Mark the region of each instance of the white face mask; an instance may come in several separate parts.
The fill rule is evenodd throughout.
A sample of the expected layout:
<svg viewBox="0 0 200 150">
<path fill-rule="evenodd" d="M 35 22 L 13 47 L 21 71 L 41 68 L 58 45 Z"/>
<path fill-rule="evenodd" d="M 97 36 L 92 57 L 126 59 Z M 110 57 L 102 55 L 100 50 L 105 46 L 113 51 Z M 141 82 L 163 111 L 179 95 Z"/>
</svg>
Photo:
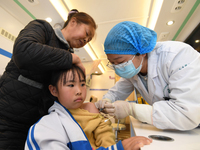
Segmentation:
<svg viewBox="0 0 200 150">
<path fill-rule="evenodd" d="M 143 58 L 142 59 L 140 66 L 136 69 L 133 63 L 132 64 L 132 60 L 135 58 L 135 54 L 132 59 L 124 63 L 116 65 L 113 66 L 115 70 L 115 73 L 121 77 L 126 78 L 131 78 L 140 72 L 141 68 L 142 68 Z"/>
</svg>

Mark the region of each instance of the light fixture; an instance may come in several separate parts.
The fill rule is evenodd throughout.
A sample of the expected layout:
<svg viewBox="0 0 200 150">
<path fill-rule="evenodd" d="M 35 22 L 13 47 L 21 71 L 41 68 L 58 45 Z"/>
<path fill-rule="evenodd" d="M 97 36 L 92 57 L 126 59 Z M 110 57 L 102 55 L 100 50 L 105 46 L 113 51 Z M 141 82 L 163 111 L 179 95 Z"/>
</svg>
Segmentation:
<svg viewBox="0 0 200 150">
<path fill-rule="evenodd" d="M 50 23 L 51 21 L 52 23 L 52 19 L 49 17 L 45 19 L 46 21 Z"/>
<path fill-rule="evenodd" d="M 104 72 L 104 70 L 102 65 L 101 62 L 98 66 L 98 67 L 103 74 Z"/>
<path fill-rule="evenodd" d="M 60 15 L 64 21 L 66 21 L 68 17 L 68 12 L 69 12 L 62 1 L 63 0 L 50 0 L 50 1 L 54 7 Z"/>
<path fill-rule="evenodd" d="M 86 44 L 84 47 L 84 48 L 90 56 L 94 62 L 94 60 L 97 60 L 97 56 L 96 55 L 92 49 L 89 44 Z"/>
<path fill-rule="evenodd" d="M 92 49 L 89 43 L 85 45 L 84 48 L 90 56 L 91 57 L 93 61 L 98 59 L 96 55 Z M 98 67 L 102 73 L 104 73 L 104 69 L 101 63 L 98 65 Z"/>
<path fill-rule="evenodd" d="M 168 21 L 167 24 L 167 25 L 171 26 L 170 25 L 174 24 L 174 21 L 170 20 L 172 21 Z"/>
<path fill-rule="evenodd" d="M 154 0 L 153 3 L 150 16 L 149 20 L 148 25 L 147 27 L 153 30 L 154 30 L 158 17 L 159 14 L 163 3 L 163 0 Z"/>
<path fill-rule="evenodd" d="M 199 43 L 200 41 L 200 40 L 195 40 L 195 43 Z"/>
</svg>

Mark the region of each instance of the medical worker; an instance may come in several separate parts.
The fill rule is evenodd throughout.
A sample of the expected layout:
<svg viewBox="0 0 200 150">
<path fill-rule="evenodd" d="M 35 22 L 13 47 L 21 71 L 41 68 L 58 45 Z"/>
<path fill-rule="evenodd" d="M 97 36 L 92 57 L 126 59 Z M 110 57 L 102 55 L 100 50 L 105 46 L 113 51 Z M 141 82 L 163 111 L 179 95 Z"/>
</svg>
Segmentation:
<svg viewBox="0 0 200 150">
<path fill-rule="evenodd" d="M 104 111 L 111 115 L 115 115 L 118 119 L 124 118 L 129 115 L 130 115 L 143 122 L 151 124 L 160 129 L 190 130 L 196 128 L 200 122 L 200 54 L 189 45 L 182 42 L 171 41 L 157 42 L 157 33 L 136 23 L 127 21 L 118 24 L 111 29 L 106 38 L 104 45 L 106 54 L 109 61 L 108 65 L 114 69 L 116 74 L 122 78 L 103 96 L 103 99 L 95 103 L 97 108 L 104 108 Z M 136 88 L 144 99 L 151 105 L 130 103 L 124 100 L 133 92 L 134 88 Z"/>
</svg>

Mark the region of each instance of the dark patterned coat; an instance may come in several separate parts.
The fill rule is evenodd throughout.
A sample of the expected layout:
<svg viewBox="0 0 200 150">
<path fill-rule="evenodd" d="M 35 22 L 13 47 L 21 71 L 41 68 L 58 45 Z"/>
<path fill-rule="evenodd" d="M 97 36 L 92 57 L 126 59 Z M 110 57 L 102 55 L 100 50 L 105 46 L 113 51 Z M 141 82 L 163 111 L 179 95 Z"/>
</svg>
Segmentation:
<svg viewBox="0 0 200 150">
<path fill-rule="evenodd" d="M 53 103 L 53 99 L 50 95 L 46 94 L 47 98 L 43 98 L 44 96 L 43 92 L 45 87 L 45 82 L 48 78 L 50 72 L 55 71 L 59 69 L 66 69 L 72 67 L 72 56 L 69 50 L 68 45 L 64 43 L 59 40 L 50 24 L 45 21 L 41 20 L 34 20 L 29 23 L 19 34 L 16 40 L 14 45 L 12 58 L 8 64 L 4 73 L 0 79 L 0 150 L 21 150 L 24 148 L 25 142 L 29 127 L 45 114 L 46 114 L 48 109 Z"/>
</svg>

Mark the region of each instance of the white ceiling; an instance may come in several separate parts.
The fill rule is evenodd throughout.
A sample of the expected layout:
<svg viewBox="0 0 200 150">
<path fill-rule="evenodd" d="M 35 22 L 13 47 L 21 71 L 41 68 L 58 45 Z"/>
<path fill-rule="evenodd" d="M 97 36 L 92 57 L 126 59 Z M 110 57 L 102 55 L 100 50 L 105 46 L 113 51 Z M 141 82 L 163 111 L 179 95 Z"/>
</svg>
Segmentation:
<svg viewBox="0 0 200 150">
<path fill-rule="evenodd" d="M 96 31 L 96 35 L 94 39 L 90 42 L 90 46 L 92 47 L 96 54 L 99 59 L 102 59 L 102 63 L 105 70 L 110 70 L 106 66 L 107 61 L 106 56 L 103 50 L 103 44 L 107 34 L 112 27 L 118 23 L 122 21 L 133 21 L 147 27 L 151 13 L 153 4 L 154 2 L 160 0 L 60 0 L 67 3 L 66 6 L 68 10 L 74 9 L 74 8 L 87 13 L 91 15 L 97 23 L 98 27 Z M 185 0 L 180 11 L 174 11 L 174 8 L 179 5 L 174 5 L 174 4 L 184 0 L 163 0 L 163 4 L 154 29 L 157 33 L 158 37 L 158 41 L 173 40 L 184 41 L 198 24 L 199 24 L 200 20 L 200 11 L 199 0 Z M 0 6 L 14 17 L 25 26 L 29 21 L 34 19 L 25 11 L 20 7 L 19 8 L 20 2 L 36 19 L 44 19 L 51 16 L 52 20 L 51 25 L 54 26 L 58 23 L 63 24 L 64 22 L 58 13 L 51 4 L 49 0 L 31 0 L 35 2 L 30 4 L 30 0 L 0 0 Z M 83 48 L 80 49 L 75 49 L 75 53 L 80 57 L 86 68 L 86 72 L 89 73 L 93 62 L 91 58 Z M 198 5 L 198 6 L 194 12 L 189 18 L 188 14 L 193 8 L 194 4 Z M 166 23 L 170 20 L 174 20 L 175 24 L 171 26 L 167 26 Z M 160 34 L 164 32 L 170 33 L 164 38 L 160 39 Z M 179 29 L 180 31 L 175 39 L 173 39 Z M 182 30 L 180 28 L 183 23 Z M 184 26 L 184 19 L 186 24 Z"/>
</svg>

